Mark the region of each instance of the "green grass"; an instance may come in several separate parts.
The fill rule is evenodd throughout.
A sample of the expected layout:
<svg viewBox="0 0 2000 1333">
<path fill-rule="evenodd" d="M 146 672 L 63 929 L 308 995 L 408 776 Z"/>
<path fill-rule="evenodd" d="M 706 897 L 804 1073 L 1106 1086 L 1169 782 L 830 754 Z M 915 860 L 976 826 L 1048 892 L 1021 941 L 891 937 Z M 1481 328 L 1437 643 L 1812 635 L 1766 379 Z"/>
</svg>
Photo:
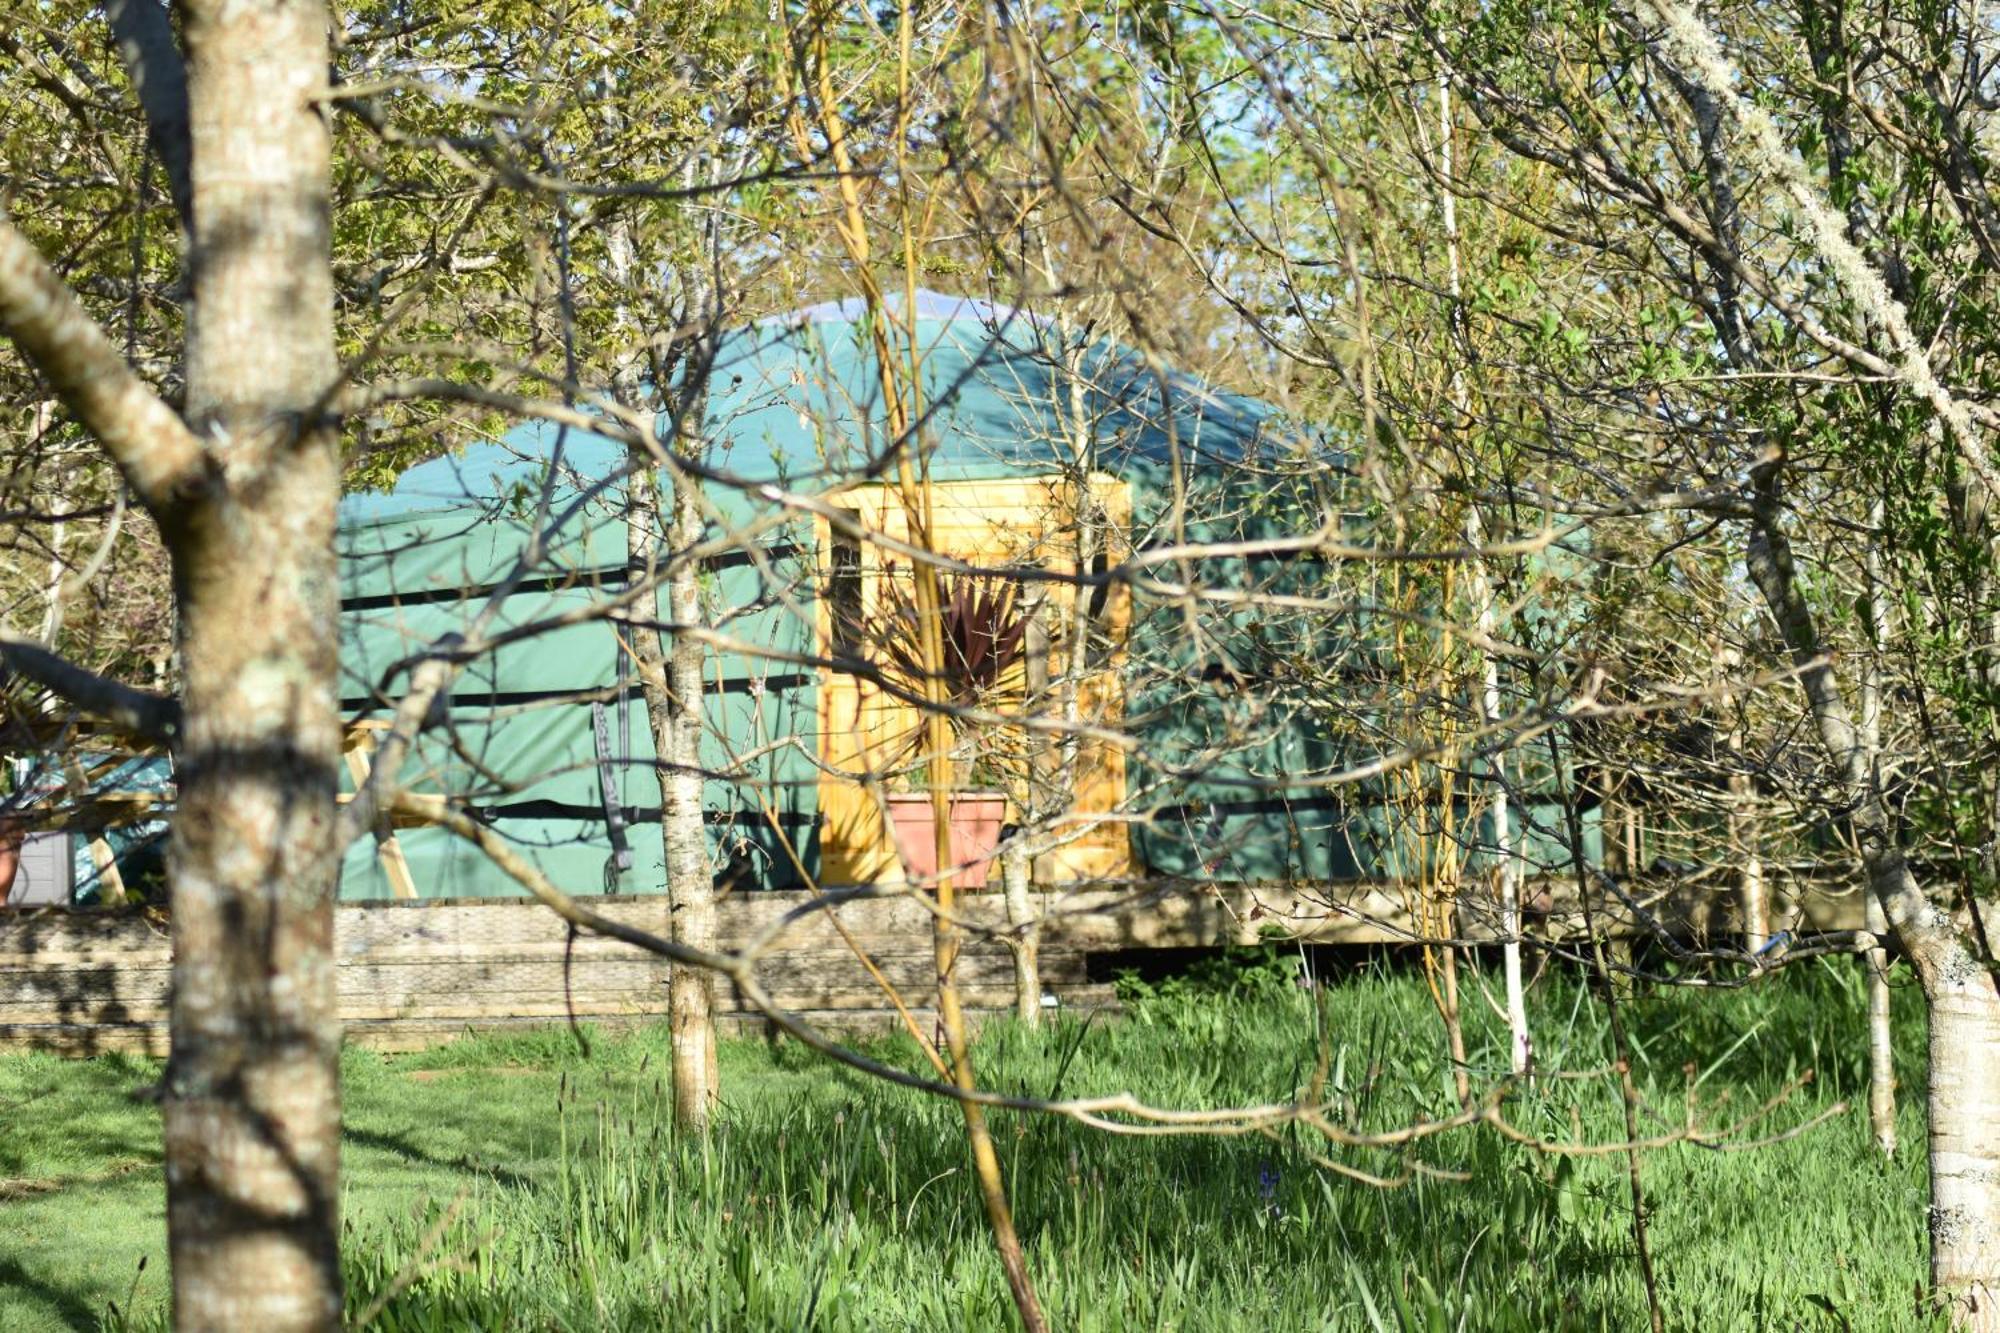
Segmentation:
<svg viewBox="0 0 2000 1333">
<path fill-rule="evenodd" d="M 663 1038 L 655 1032 L 591 1045 L 557 1030 L 509 1040 L 469 1040 L 417 1056 L 347 1056 L 346 1252 L 355 1311 L 394 1291 L 373 1325 L 383 1329 L 1006 1329 L 1012 1322 L 951 1105 L 836 1070 L 794 1046 L 736 1042 L 723 1049 L 726 1110 L 709 1145 L 678 1141 L 664 1121 Z M 999 1115 L 994 1125 L 1031 1264 L 1056 1326 L 1067 1329 L 1630 1329 L 1644 1326 L 1621 1158 L 1550 1159 L 1475 1129 L 1426 1143 L 1417 1160 L 1468 1181 L 1416 1176 L 1400 1189 L 1369 1188 L 1312 1164 L 1304 1140 L 1113 1137 L 1049 1119 Z M 1799 1137 L 1748 1153 L 1676 1145 L 1646 1157 L 1655 1253 L 1673 1329 L 1924 1329 L 1914 1300 L 1924 1272 L 1922 1152 L 1881 1163 L 1857 1109 Z M 0 1057 L 0 1176 L 14 1181 L 0 1207 L 0 1329 L 95 1327 L 115 1302 L 142 1328 L 163 1322 L 163 1226 L 156 1111 L 131 1095 L 157 1075 L 148 1061 Z M 1035 1094 L 1132 1091 L 1180 1106 L 1283 1099 L 1311 1075 L 1315 1011 L 1309 994 L 1267 965 L 1149 989 L 1120 1023 L 988 1032 L 978 1053 L 988 1085 Z M 1661 991 L 1636 998 L 1628 1012 L 1655 1133 L 1681 1114 L 1690 1076 L 1713 1119 L 1734 1119 L 1812 1068 L 1818 1077 L 1768 1118 L 1762 1132 L 1782 1131 L 1859 1092 L 1863 1080 L 1860 984 L 1852 963 L 1823 963 L 1726 996 Z M 1331 1084 L 1352 1123 L 1385 1127 L 1450 1107 L 1437 1022 L 1417 975 L 1362 969 L 1325 991 Z M 1541 1135 L 1619 1140 L 1619 1102 L 1607 1079 L 1547 1081 L 1509 1103 L 1512 1121 Z M 1608 1062 L 1601 1008 L 1581 986 L 1551 979 L 1534 994 L 1542 1058 L 1570 1070 Z M 1897 1009 L 1905 1087 L 1920 1087 L 1922 1013 L 1906 991 Z M 1492 1014 L 1474 997 L 1474 1060 L 1505 1058 Z M 1399 1158 L 1344 1151 L 1340 1162 L 1395 1174 Z M 1922 1144 L 1920 1110 L 1906 1097 L 1904 1142 Z M 874 1053 L 916 1068 L 909 1046 L 884 1042 Z"/>
</svg>

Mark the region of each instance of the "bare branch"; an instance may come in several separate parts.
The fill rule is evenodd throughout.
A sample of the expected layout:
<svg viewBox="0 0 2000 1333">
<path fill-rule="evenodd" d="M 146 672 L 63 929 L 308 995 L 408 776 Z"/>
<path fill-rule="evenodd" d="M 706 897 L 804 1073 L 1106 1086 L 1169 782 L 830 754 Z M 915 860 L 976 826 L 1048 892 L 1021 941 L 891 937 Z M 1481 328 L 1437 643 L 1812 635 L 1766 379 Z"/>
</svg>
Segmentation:
<svg viewBox="0 0 2000 1333">
<path fill-rule="evenodd" d="M 0 219 L 0 322 L 27 360 L 46 377 L 57 394 L 113 458 L 147 509 L 162 518 L 206 487 L 210 462 L 186 424 L 129 368 L 112 343 L 25 236 L 8 222 Z"/>
<path fill-rule="evenodd" d="M 119 54 L 144 112 L 150 144 L 165 168 L 171 193 L 184 230 L 192 232 L 193 224 L 189 108 L 185 68 L 164 7 L 156 0 L 109 0 L 106 11 Z"/>
<path fill-rule="evenodd" d="M 171 743 L 180 730 L 181 710 L 177 699 L 140 690 L 98 675 L 72 663 L 33 640 L 0 629 L 0 659 L 10 672 L 32 681 L 121 730 L 152 741 Z"/>
</svg>

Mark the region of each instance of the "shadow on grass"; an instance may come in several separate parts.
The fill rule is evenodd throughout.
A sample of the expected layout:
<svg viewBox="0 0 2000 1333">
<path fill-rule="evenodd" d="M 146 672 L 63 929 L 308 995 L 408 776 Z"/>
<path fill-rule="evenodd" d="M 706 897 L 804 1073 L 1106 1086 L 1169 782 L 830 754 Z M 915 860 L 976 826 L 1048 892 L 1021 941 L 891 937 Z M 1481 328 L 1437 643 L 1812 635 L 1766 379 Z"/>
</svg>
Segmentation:
<svg viewBox="0 0 2000 1333">
<path fill-rule="evenodd" d="M 420 1164 L 446 1173 L 463 1173 L 517 1187 L 532 1183 L 532 1177 L 516 1170 L 477 1159 L 469 1154 L 452 1157 L 437 1154 L 423 1147 L 407 1134 L 399 1134 L 349 1126 L 343 1130 L 343 1139 L 346 1143 L 387 1153 L 407 1162 Z"/>
<path fill-rule="evenodd" d="M 0 1257 L 0 1287 L 29 1296 L 41 1302 L 69 1328 L 80 1330 L 94 1330 L 99 1328 L 106 1309 L 92 1306 L 81 1294 L 32 1275 L 18 1262 Z"/>
</svg>

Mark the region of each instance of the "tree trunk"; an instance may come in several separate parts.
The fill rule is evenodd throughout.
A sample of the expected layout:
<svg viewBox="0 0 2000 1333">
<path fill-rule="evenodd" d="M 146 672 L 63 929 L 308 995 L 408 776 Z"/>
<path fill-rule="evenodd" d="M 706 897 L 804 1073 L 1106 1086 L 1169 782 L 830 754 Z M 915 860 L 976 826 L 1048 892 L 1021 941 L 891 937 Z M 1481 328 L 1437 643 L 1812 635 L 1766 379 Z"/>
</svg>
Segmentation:
<svg viewBox="0 0 2000 1333">
<path fill-rule="evenodd" d="M 1533 1063 L 1533 1045 L 1526 1009 L 1522 941 L 1523 919 L 1520 898 L 1521 858 L 1517 853 L 1512 826 L 1508 782 L 1504 757 L 1497 752 L 1491 759 L 1492 794 L 1489 808 L 1497 874 L 1503 976 L 1509 1032 L 1510 1070 L 1516 1077 L 1527 1073 Z M 1491 640 L 1497 631 L 1496 598 L 1483 558 L 1476 556 L 1467 563 L 1478 631 L 1484 640 Z M 1480 666 L 1480 716 L 1485 726 L 1497 727 L 1502 719 L 1503 700 L 1497 659 L 1483 644 L 1477 649 Z M 1487 533 L 1477 507 L 1469 507 L 1463 532 L 1470 547 L 1483 546 Z"/>
<path fill-rule="evenodd" d="M 1975 974 L 1940 989 L 1930 1004 L 1929 1156 L 1932 1202 L 1929 1216 L 1932 1282 L 1939 1295 L 1951 1303 L 1958 1329 L 1989 1333 L 2000 1328 L 2000 1020 L 2000 998 L 1987 975 Z"/>
<path fill-rule="evenodd" d="M 1869 1075 L 1869 1118 L 1877 1149 L 1892 1158 L 1898 1146 L 1888 950 L 1879 944 L 1864 953 L 1867 978 Z M 1871 652 L 1863 667 L 1860 729 L 1865 771 L 1877 772 L 1881 761 L 1881 722 L 1883 697 L 1881 655 L 1888 640 L 1888 600 L 1884 594 L 1883 562 L 1879 540 L 1871 534 L 1864 557 L 1865 594 L 1864 608 Z M 1889 926 L 1882 902 L 1864 888 L 1866 929 L 1879 941 L 1887 937 Z M 1872 534 L 1885 529 L 1886 503 L 1879 499 L 1871 503 L 1869 519 Z"/>
<path fill-rule="evenodd" d="M 1498 869 L 1499 923 L 1512 1074 L 1526 1074 L 1533 1062 L 1533 1044 L 1526 1011 L 1520 894 L 1520 864 L 1511 830 L 1508 783 L 1503 759 L 1497 751 L 1492 760 L 1491 826 Z M 1487 541 L 1485 517 L 1474 500 L 1467 504 L 1462 533 L 1474 553 L 1467 566 L 1480 643 L 1477 647 L 1480 669 L 1479 706 L 1482 723 L 1491 728 L 1500 722 L 1503 703 L 1498 661 L 1488 646 L 1499 628 L 1493 582 L 1480 549 Z M 1452 329 L 1467 362 L 1471 353 L 1465 319 L 1454 175 L 1452 78 L 1448 70 L 1441 72 L 1437 85 L 1438 171 L 1446 186 L 1438 192 L 1445 238 Z M 1459 424 L 1472 421 L 1470 389 L 1461 363 L 1455 360 L 1450 369 L 1450 396 Z"/>
<path fill-rule="evenodd" d="M 1733 775 L 1730 780 L 1732 810 L 1729 818 L 1731 850 L 1740 868 L 1738 874 L 1740 925 L 1744 950 L 1757 955 L 1767 946 L 1771 935 L 1771 921 L 1769 892 L 1757 834 L 1754 787 L 1748 775 Z"/>
<path fill-rule="evenodd" d="M 195 186 L 185 415 L 214 462 L 208 492 L 162 521 L 174 558 L 184 710 L 169 861 L 174 951 L 171 1058 L 162 1084 L 175 1325 L 180 1329 L 335 1329 L 341 1313 L 337 1218 L 339 1036 L 331 943 L 340 729 L 336 674 L 338 586 L 333 543 L 339 482 L 336 430 L 317 408 L 335 376 L 329 237 L 329 139 L 316 97 L 327 81 L 327 13 L 320 3 L 188 4 L 185 8 Z"/>
<path fill-rule="evenodd" d="M 1462 1108 L 1472 1104 L 1471 1070 L 1466 1051 L 1458 975 L 1458 952 L 1455 946 L 1447 945 L 1440 950 L 1444 998 L 1442 1017 L 1446 1031 L 1449 1057 L 1452 1065 L 1453 1090 L 1458 1104 Z M 1444 919 L 1448 933 L 1454 936 L 1459 932 L 1455 893 Z M 1511 1027 L 1514 993 L 1509 990 L 1510 1030 L 1519 1033 L 1525 1029 Z M 1526 1062 L 1512 1068 L 1515 1074 L 1526 1073 Z M 1516 1057 L 1521 1052 L 1516 1044 Z"/>
<path fill-rule="evenodd" d="M 1866 727 L 1856 725 L 1799 584 L 1789 542 L 1778 522 L 1776 471 L 1767 467 L 1758 478 L 1759 496 L 1745 562 L 1789 647 L 1819 738 L 1848 805 L 1850 823 L 1862 852 L 1869 890 L 1922 983 L 1932 1024 L 1928 1075 L 1931 1269 L 1935 1292 L 1952 1305 L 1958 1328 L 2000 1333 L 2000 1122 L 2000 994 L 1975 942 L 1962 934 L 1957 923 L 1923 892 L 1900 848 L 1882 796 Z"/>
<path fill-rule="evenodd" d="M 1509 1032 L 1510 1070 L 1516 1076 L 1528 1073 L 1533 1061 L 1533 1044 L 1526 1010 L 1522 935 L 1523 919 L 1520 900 L 1520 859 L 1515 853 L 1509 827 L 1509 804 L 1502 761 L 1496 753 L 1493 761 L 1496 788 L 1491 809 L 1498 865 L 1503 976 Z M 1497 720 L 1497 678 L 1491 654 L 1481 653 L 1487 678 L 1485 693 L 1489 721 Z"/>
<path fill-rule="evenodd" d="M 1039 928 L 1031 894 L 1031 853 L 1025 844 L 1027 835 L 1023 832 L 1015 834 L 1000 859 L 1006 913 L 1012 932 L 1009 938 L 1014 964 L 1017 1019 L 1032 1029 L 1040 1024 L 1042 987 L 1039 978 Z"/>
<path fill-rule="evenodd" d="M 1890 994 L 1888 980 L 1889 958 L 1887 949 L 1879 946 L 1868 949 L 1863 957 L 1867 975 L 1869 1073 L 1869 1119 L 1876 1146 L 1886 1156 L 1893 1156 L 1898 1146 Z M 1879 938 L 1886 936 L 1887 923 L 1880 903 L 1869 893 L 1866 903 L 1866 921 L 1868 930 Z"/>
<path fill-rule="evenodd" d="M 1754 850 L 1747 850 L 1740 871 L 1740 893 L 1744 949 L 1753 954 L 1760 954 L 1771 940 L 1771 917 L 1768 884 L 1761 859 Z"/>
<path fill-rule="evenodd" d="M 698 747 L 702 712 L 702 645 L 693 635 L 674 635 L 669 662 L 673 698 L 669 716 L 671 770 L 664 775 L 667 786 L 663 808 L 663 833 L 674 939 L 690 947 L 713 952 L 717 935 L 713 883 L 703 811 L 703 780 Z M 704 1130 L 719 1093 L 714 1024 L 714 976 L 702 968 L 674 967 L 670 975 L 670 1025 L 673 1049 L 676 1121 L 685 1128 Z M 684 561 L 667 581 L 671 619 L 678 624 L 697 624 L 701 616 L 700 592 L 694 566 Z M 699 531 L 699 516 L 686 479 L 675 479 L 676 533 Z"/>
<path fill-rule="evenodd" d="M 657 758 L 655 768 L 662 805 L 662 834 L 671 939 L 692 947 L 712 951 L 716 937 L 716 918 L 702 801 L 703 788 L 698 747 L 702 712 L 702 645 L 693 636 L 641 629 L 630 636 Z M 668 996 L 675 1123 L 684 1129 L 704 1133 L 719 1093 L 713 1024 L 713 979 L 709 972 L 676 964 L 669 973 Z M 657 475 L 650 458 L 634 456 L 628 516 L 628 549 L 635 578 L 657 578 L 664 542 Z M 676 624 L 698 624 L 701 611 L 700 592 L 694 565 L 682 561 L 664 577 L 666 619 Z M 687 482 L 677 479 L 672 494 L 675 533 L 698 532 L 701 518 Z"/>
<path fill-rule="evenodd" d="M 339 1135 L 338 1024 L 332 949 L 332 901 L 337 872 L 335 822 L 340 723 L 333 683 L 335 651 L 331 520 L 338 476 L 328 458 L 321 467 L 287 466 L 249 503 L 217 506 L 193 550 L 177 559 L 185 714 L 170 858 L 173 947 L 172 1054 L 162 1087 L 176 1327 L 182 1329 L 311 1329 L 337 1327 L 341 1303 L 336 1218 Z"/>
</svg>

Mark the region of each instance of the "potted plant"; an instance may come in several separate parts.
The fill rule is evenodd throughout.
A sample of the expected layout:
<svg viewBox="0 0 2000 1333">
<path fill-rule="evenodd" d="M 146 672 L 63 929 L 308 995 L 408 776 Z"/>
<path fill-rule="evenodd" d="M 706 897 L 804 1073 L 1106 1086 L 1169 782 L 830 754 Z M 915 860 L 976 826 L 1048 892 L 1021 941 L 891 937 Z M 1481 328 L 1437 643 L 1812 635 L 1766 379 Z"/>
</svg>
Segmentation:
<svg viewBox="0 0 2000 1333">
<path fill-rule="evenodd" d="M 970 754 L 972 762 L 962 765 L 970 780 L 949 793 L 951 855 L 960 888 L 984 888 L 1008 810 L 1006 792 L 982 785 L 998 781 L 1005 759 L 992 743 L 992 725 L 969 714 L 1001 712 L 1022 697 L 1027 623 L 1014 582 L 980 575 L 939 576 L 938 583 L 942 657 L 939 694 L 952 735 L 954 756 Z M 883 684 L 906 701 L 920 706 L 929 697 L 922 617 L 909 582 L 895 578 L 893 567 L 884 572 L 880 605 L 858 638 Z M 912 789 L 887 796 L 893 833 L 912 875 L 924 879 L 939 873 L 928 770 L 920 763 L 904 773 Z M 920 723 L 896 757 L 900 760 L 921 752 L 927 728 Z"/>
</svg>

